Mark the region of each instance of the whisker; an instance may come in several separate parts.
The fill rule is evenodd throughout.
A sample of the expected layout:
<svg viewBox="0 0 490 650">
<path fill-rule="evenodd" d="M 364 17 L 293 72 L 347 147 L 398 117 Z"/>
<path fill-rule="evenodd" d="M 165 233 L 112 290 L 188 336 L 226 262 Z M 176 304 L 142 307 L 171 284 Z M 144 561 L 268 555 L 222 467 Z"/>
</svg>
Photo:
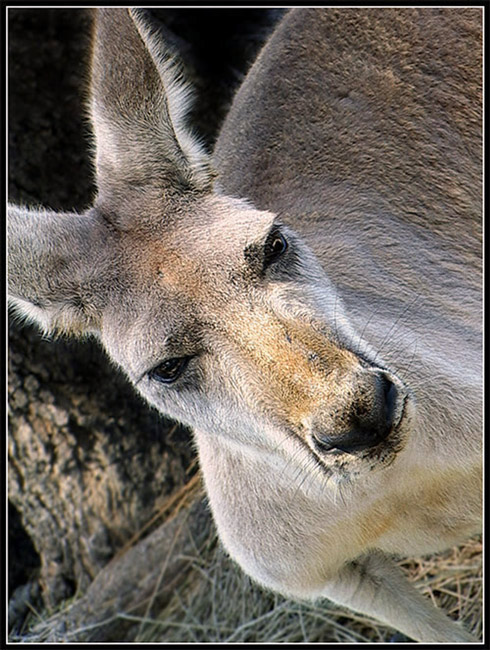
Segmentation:
<svg viewBox="0 0 490 650">
<path fill-rule="evenodd" d="M 334 313 L 334 333 L 337 346 L 340 346 L 340 341 L 338 333 L 337 318 L 337 308 L 338 294 L 336 290 L 335 292 Z"/>
<path fill-rule="evenodd" d="M 411 374 L 418 347 L 419 340 L 417 337 L 413 342 L 412 340 L 413 346 L 413 350 L 412 355 L 409 362 L 405 365 L 401 364 L 401 368 L 403 368 L 402 373 Z M 400 364 L 397 364 L 397 371 L 400 366 Z"/>
<path fill-rule="evenodd" d="M 420 337 L 417 335 L 413 336 L 413 332 L 406 331 L 401 334 L 392 338 L 389 346 L 386 346 L 383 352 L 383 358 L 388 366 L 392 366 L 394 370 L 399 371 L 403 368 L 408 373 L 416 357 L 417 345 Z M 410 361 L 406 362 L 407 354 L 411 354 Z"/>
<path fill-rule="evenodd" d="M 315 478 L 317 478 L 312 470 L 312 468 L 318 472 L 319 470 L 313 458 L 309 457 L 307 460 L 306 467 L 300 468 L 304 471 L 304 475 L 301 480 L 298 484 L 295 491 L 293 495 L 293 499 L 295 498 L 305 482 L 309 479 L 311 486 L 311 481 Z M 308 492 L 309 486 L 307 486 L 306 493 Z"/>
<path fill-rule="evenodd" d="M 358 350 L 361 355 L 364 355 L 369 344 L 365 341 L 365 346 L 363 350 L 361 350 L 361 345 L 364 339 L 364 335 L 366 330 L 368 326 L 371 322 L 374 317 L 379 311 L 380 310 L 374 310 L 376 311 L 372 311 L 369 317 L 366 321 L 363 327 L 362 331 L 359 336 L 359 339 Z"/>
<path fill-rule="evenodd" d="M 413 300 L 408 303 L 398 315 L 396 319 L 392 323 L 388 331 L 383 338 L 378 347 L 373 363 L 375 363 L 378 357 L 381 350 L 383 350 L 394 329 L 398 324 L 402 318 L 407 313 L 409 309 L 412 309 L 421 296 L 421 293 L 418 293 Z"/>
</svg>

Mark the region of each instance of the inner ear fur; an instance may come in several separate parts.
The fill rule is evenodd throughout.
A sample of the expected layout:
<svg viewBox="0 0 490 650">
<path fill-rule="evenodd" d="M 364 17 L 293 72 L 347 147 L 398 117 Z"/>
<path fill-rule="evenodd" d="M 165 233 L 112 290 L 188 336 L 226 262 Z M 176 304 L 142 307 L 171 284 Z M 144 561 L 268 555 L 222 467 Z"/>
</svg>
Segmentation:
<svg viewBox="0 0 490 650">
<path fill-rule="evenodd" d="M 202 146 L 186 126 L 185 121 L 190 99 L 190 88 L 181 81 L 176 62 L 172 59 L 151 27 L 147 13 L 143 10 L 113 9 L 96 9 L 93 37 L 90 109 L 96 142 L 97 179 L 100 193 L 121 194 L 121 186 L 160 185 L 164 192 L 202 190 L 208 189 L 212 182 L 209 159 Z"/>
<path fill-rule="evenodd" d="M 42 329 L 45 334 L 71 334 L 80 335 L 98 332 L 103 299 L 100 289 L 100 277 L 104 276 L 106 250 L 110 233 L 92 210 L 84 214 L 58 213 L 46 210 L 37 210 L 8 205 L 8 292 L 9 304 L 17 315 L 34 323 Z"/>
</svg>

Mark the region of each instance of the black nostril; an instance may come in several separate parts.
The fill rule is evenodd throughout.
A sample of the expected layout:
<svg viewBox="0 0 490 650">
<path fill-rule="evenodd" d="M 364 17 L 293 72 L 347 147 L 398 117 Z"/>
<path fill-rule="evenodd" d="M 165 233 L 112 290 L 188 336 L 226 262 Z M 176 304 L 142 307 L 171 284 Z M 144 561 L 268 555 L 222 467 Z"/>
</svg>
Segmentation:
<svg viewBox="0 0 490 650">
<path fill-rule="evenodd" d="M 381 416 L 380 426 L 385 426 L 387 430 L 391 429 L 393 423 L 396 403 L 397 395 L 397 390 L 393 382 L 389 379 L 387 375 L 383 373 L 379 380 L 381 384 L 382 402 L 381 413 L 384 413 L 384 417 Z"/>
<path fill-rule="evenodd" d="M 368 448 L 380 441 L 378 436 L 374 435 L 371 431 L 352 429 L 341 435 L 329 435 L 320 431 L 315 431 L 312 436 L 313 442 L 318 451 L 325 453 L 345 452 L 350 453 Z"/>
<path fill-rule="evenodd" d="M 338 436 L 331 436 L 321 431 L 314 431 L 312 435 L 312 440 L 314 444 L 318 451 L 323 452 L 329 452 L 338 449 L 338 443 L 339 441 Z"/>
</svg>

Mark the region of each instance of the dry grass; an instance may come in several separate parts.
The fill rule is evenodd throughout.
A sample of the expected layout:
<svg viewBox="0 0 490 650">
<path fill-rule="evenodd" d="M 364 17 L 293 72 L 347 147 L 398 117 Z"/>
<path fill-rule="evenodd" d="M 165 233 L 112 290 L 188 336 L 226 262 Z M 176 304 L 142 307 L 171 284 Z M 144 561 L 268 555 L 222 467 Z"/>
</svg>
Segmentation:
<svg viewBox="0 0 490 650">
<path fill-rule="evenodd" d="M 246 642 L 252 643 L 269 642 L 309 643 L 322 642 L 357 643 L 390 641 L 394 631 L 368 618 L 340 608 L 326 601 L 315 604 L 298 603 L 264 591 L 252 583 L 226 556 L 218 544 L 210 544 L 207 556 L 194 558 L 192 568 L 164 611 L 151 620 L 141 619 L 135 639 L 140 642 L 204 642 L 223 643 Z M 443 607 L 455 620 L 462 620 L 476 635 L 481 636 L 481 613 L 482 596 L 481 573 L 481 541 L 473 538 L 468 543 L 436 556 L 408 560 L 400 563 L 410 580 L 415 581 L 437 606 Z"/>
<path fill-rule="evenodd" d="M 428 595 L 436 605 L 442 608 L 454 619 L 463 621 L 468 629 L 478 637 L 482 636 L 482 607 L 483 597 L 482 574 L 482 546 L 481 537 L 470 540 L 462 546 L 451 549 L 443 553 L 423 558 L 417 558 L 401 562 L 400 566 L 406 571 L 408 578 L 416 584 L 422 592 Z"/>
<path fill-rule="evenodd" d="M 119 618 L 134 621 L 129 641 L 162 643 L 278 643 L 315 643 L 328 642 L 351 643 L 389 642 L 396 632 L 369 618 L 338 607 L 325 600 L 315 604 L 295 602 L 265 591 L 251 582 L 226 555 L 213 533 L 208 538 L 205 547 L 193 555 L 190 566 L 170 600 L 162 611 L 141 617 L 121 613 Z M 404 560 L 399 563 L 409 579 L 439 607 L 443 608 L 454 620 L 460 620 L 477 636 L 482 637 L 482 545 L 479 538 L 473 538 L 463 545 L 429 557 Z M 48 617 L 33 613 L 29 633 L 12 641 L 41 642 L 49 637 L 50 629 L 57 628 L 64 611 Z M 182 501 L 199 492 L 198 481 L 191 481 L 182 493 L 179 501 L 172 500 L 172 505 L 178 509 Z M 66 602 L 64 609 L 70 608 Z"/>
<path fill-rule="evenodd" d="M 267 592 L 252 583 L 227 557 L 216 540 L 210 539 L 206 554 L 195 557 L 183 581 L 164 610 L 154 617 L 132 617 L 135 623 L 131 640 L 136 642 L 191 643 L 205 642 L 212 643 L 262 643 L 271 642 L 294 643 L 319 643 L 323 642 L 356 643 L 387 642 L 396 632 L 368 618 L 340 608 L 327 601 L 315 604 L 298 603 Z M 482 599 L 481 568 L 481 543 L 477 538 L 461 546 L 436 556 L 408 560 L 400 563 L 410 580 L 416 581 L 422 591 L 456 620 L 462 620 L 474 634 L 481 637 Z M 59 614 L 41 620 L 36 614 L 37 623 L 24 640 L 30 642 L 41 641 L 49 635 L 50 626 L 58 626 Z M 120 618 L 129 618 L 125 613 Z"/>
</svg>

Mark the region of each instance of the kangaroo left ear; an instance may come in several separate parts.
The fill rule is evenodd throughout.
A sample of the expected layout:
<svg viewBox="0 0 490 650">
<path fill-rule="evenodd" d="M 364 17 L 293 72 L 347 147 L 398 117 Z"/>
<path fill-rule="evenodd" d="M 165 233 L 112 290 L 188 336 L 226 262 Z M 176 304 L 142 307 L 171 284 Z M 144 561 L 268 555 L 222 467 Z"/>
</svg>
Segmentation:
<svg viewBox="0 0 490 650">
<path fill-rule="evenodd" d="M 107 230 L 91 211 L 83 215 L 35 210 L 8 205 L 8 302 L 20 316 L 36 324 L 47 334 L 56 332 L 74 334 L 97 333 L 100 310 L 100 297 L 96 300 L 96 286 L 104 256 L 104 243 L 107 239 Z"/>
<path fill-rule="evenodd" d="M 144 9 L 114 9 L 98 8 L 95 13 L 92 57 L 90 110 L 96 138 L 97 178 L 99 190 L 118 194 L 122 186 L 157 184 L 164 190 L 183 191 L 209 189 L 212 182 L 209 157 L 185 124 L 185 118 L 189 107 L 190 87 L 181 81 L 174 62 L 162 44 L 151 32 Z"/>
</svg>

